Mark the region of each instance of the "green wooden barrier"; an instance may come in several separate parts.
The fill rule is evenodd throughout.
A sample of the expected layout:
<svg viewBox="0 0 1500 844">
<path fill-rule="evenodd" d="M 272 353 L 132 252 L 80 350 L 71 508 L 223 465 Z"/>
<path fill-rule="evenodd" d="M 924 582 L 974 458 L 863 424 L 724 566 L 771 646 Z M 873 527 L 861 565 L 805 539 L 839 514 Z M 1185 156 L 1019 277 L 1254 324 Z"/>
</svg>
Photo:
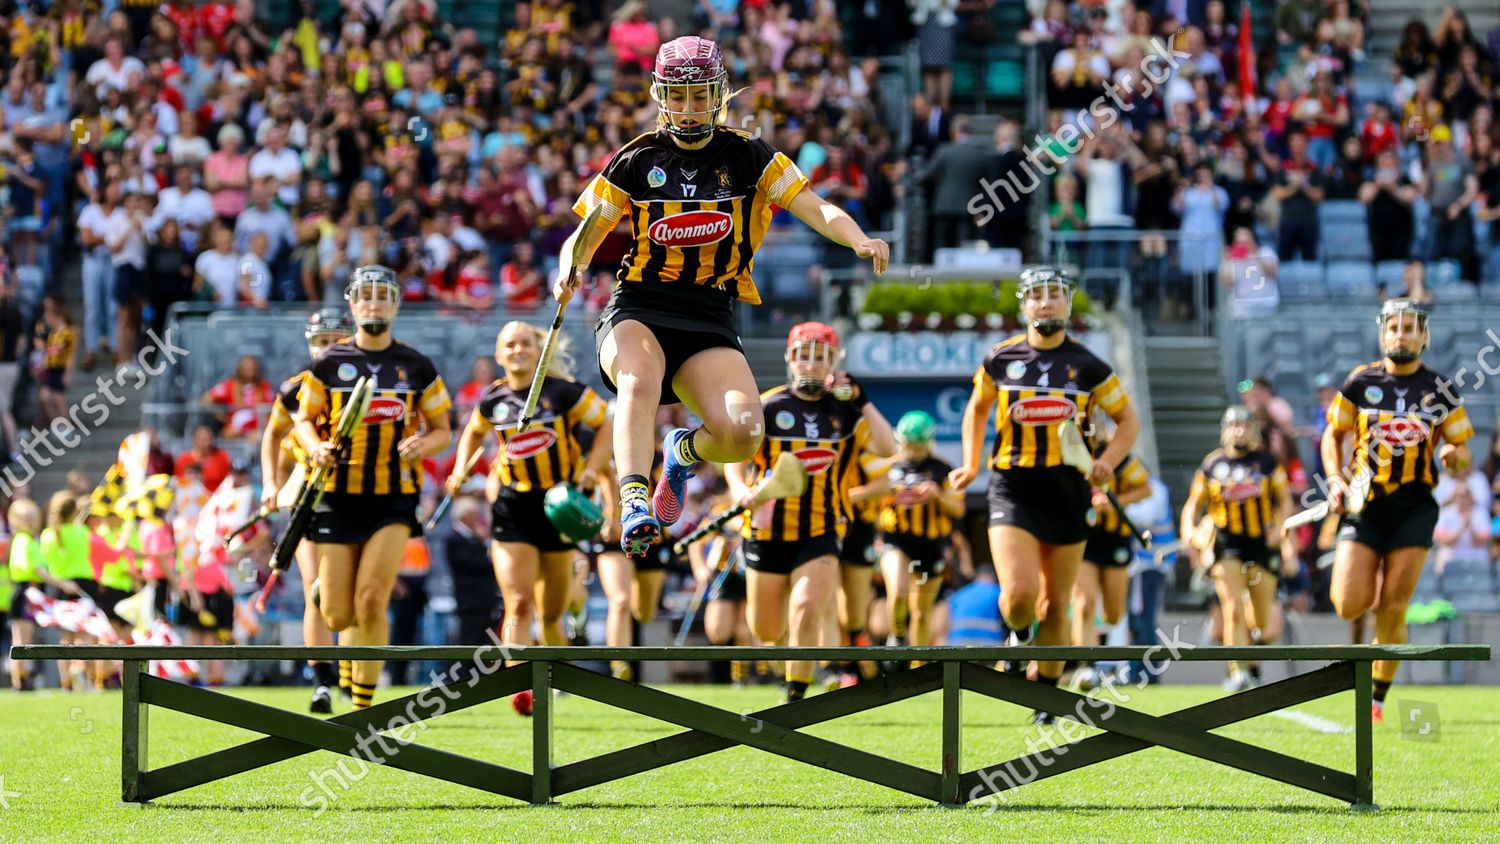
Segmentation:
<svg viewBox="0 0 1500 844">
<path fill-rule="evenodd" d="M 322 749 L 537 804 L 551 803 L 558 796 L 742 745 L 952 806 L 1151 747 L 1164 747 L 1345 801 L 1355 809 L 1374 810 L 1371 744 L 1371 663 L 1376 660 L 1489 660 L 1491 648 L 1482 645 L 1392 646 L 1176 647 L 863 648 L 639 647 L 391 647 L 202 646 L 188 647 L 30 645 L 13 648 L 15 659 L 123 659 L 122 800 L 137 804 Z M 246 660 L 367 659 L 472 662 L 475 681 L 437 687 L 330 718 L 318 718 L 151 676 L 148 659 Z M 1095 713 L 1102 700 L 1007 675 L 986 667 L 1001 659 L 1195 661 L 1258 660 L 1329 661 L 1324 668 L 1157 717 L 1108 703 L 1108 711 Z M 926 665 L 746 715 L 578 668 L 570 662 L 600 660 L 916 660 Z M 529 773 L 384 736 L 380 743 L 399 748 L 383 756 L 373 753 L 371 738 L 416 722 L 510 696 L 525 688 L 534 692 L 532 769 Z M 1217 728 L 1347 690 L 1355 691 L 1355 772 L 1347 773 L 1212 733 Z M 995 765 L 964 771 L 962 759 L 962 690 L 1086 722 L 1103 733 Z M 933 691 L 942 692 L 942 770 L 931 771 L 804 733 L 801 729 Z M 553 688 L 683 727 L 684 732 L 566 765 L 553 765 Z M 162 768 L 148 767 L 149 710 L 152 705 L 260 733 L 266 737 Z M 1031 772 L 1020 782 L 991 775 L 995 770 Z M 500 669 L 502 658 L 527 662 Z"/>
</svg>

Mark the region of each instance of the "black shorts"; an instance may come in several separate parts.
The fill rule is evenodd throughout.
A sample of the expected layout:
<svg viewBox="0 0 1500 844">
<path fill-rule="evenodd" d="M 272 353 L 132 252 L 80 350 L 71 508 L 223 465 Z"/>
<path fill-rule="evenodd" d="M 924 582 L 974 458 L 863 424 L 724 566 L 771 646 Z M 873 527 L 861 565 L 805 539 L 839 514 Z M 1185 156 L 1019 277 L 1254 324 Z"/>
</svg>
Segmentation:
<svg viewBox="0 0 1500 844">
<path fill-rule="evenodd" d="M 740 550 L 736 549 L 727 564 L 731 567 L 722 581 L 718 581 L 719 573 L 714 573 L 707 599 L 710 602 L 716 601 L 745 602 L 747 595 L 746 577 L 743 565 L 743 558 Z M 717 588 L 713 588 L 713 583 L 718 583 Z"/>
<path fill-rule="evenodd" d="M 1023 468 L 992 471 L 987 495 L 990 513 L 989 524 L 1014 526 L 1032 534 L 1039 542 L 1054 545 L 1067 545 L 1085 542 L 1090 535 L 1091 488 L 1087 480 L 1075 468 L 1065 467 Z"/>
<path fill-rule="evenodd" d="M 43 371 L 39 380 L 40 386 L 59 392 L 66 392 L 66 387 L 64 383 L 64 375 L 66 370 L 63 368 L 46 367 Z"/>
<path fill-rule="evenodd" d="M 947 539 L 934 539 L 902 534 L 884 534 L 883 539 L 888 549 L 893 548 L 899 551 L 907 557 L 909 570 L 915 573 L 930 575 L 941 575 L 946 568 L 945 556 L 949 543 Z"/>
<path fill-rule="evenodd" d="M 123 305 L 130 305 L 141 295 L 143 272 L 131 265 L 127 264 L 114 267 L 114 280 L 111 293 L 116 304 Z"/>
<path fill-rule="evenodd" d="M 871 550 L 876 538 L 875 524 L 855 518 L 848 523 L 845 534 L 841 542 L 840 559 L 841 565 L 871 567 L 874 562 Z"/>
<path fill-rule="evenodd" d="M 314 543 L 350 545 L 363 543 L 382 527 L 393 524 L 404 524 L 409 528 L 413 537 L 422 536 L 422 528 L 417 516 L 418 496 L 414 494 L 362 494 L 329 492 L 324 494 L 313 515 L 308 536 Z"/>
<path fill-rule="evenodd" d="M 713 348 L 725 347 L 744 352 L 734 327 L 732 307 L 714 307 L 688 314 L 682 314 L 682 300 L 648 289 L 642 283 L 622 282 L 616 288 L 596 325 L 594 333 L 597 357 L 610 333 L 617 324 L 630 320 L 639 321 L 651 330 L 663 350 L 666 362 L 661 388 L 660 405 L 672 405 L 681 401 L 672 386 L 673 377 L 687 360 L 698 353 Z M 599 375 L 611 393 L 617 393 L 616 386 L 601 366 Z"/>
<path fill-rule="evenodd" d="M 1392 493 L 1369 502 L 1359 516 L 1347 514 L 1342 517 L 1337 537 L 1338 542 L 1352 541 L 1367 545 L 1379 556 L 1397 549 L 1412 547 L 1432 548 L 1433 534 L 1439 515 L 1439 508 L 1429 487 L 1419 484 L 1406 484 Z"/>
<path fill-rule="evenodd" d="M 128 622 L 117 614 L 116 609 L 119 602 L 129 597 L 132 593 L 128 591 L 115 589 L 110 587 L 101 587 L 98 600 L 98 604 L 111 622 L 122 624 L 128 624 Z"/>
<path fill-rule="evenodd" d="M 1102 567 L 1127 567 L 1132 559 L 1131 538 L 1095 530 L 1090 533 L 1084 552 L 1084 561 Z"/>
<path fill-rule="evenodd" d="M 1272 574 L 1279 573 L 1279 552 L 1275 549 L 1268 547 L 1264 537 L 1245 537 L 1233 535 L 1223 530 L 1218 530 L 1215 537 L 1215 559 L 1233 558 L 1244 564 L 1259 566 Z"/>
<path fill-rule="evenodd" d="M 491 537 L 496 541 L 528 544 L 537 548 L 540 553 L 572 550 L 577 546 L 564 540 L 546 516 L 544 507 L 545 491 L 518 492 L 502 487 L 491 511 L 492 519 Z"/>
<path fill-rule="evenodd" d="M 815 538 L 797 541 L 744 539 L 742 545 L 747 567 L 766 574 L 790 575 L 796 568 L 812 560 L 826 555 L 839 556 L 839 545 L 837 537 L 832 534 L 824 534 Z"/>
<path fill-rule="evenodd" d="M 98 581 L 91 579 L 71 579 L 88 598 L 98 604 L 100 595 Z M 74 600 L 75 596 L 55 587 L 48 587 L 47 591 L 54 599 L 63 600 Z"/>
<path fill-rule="evenodd" d="M 187 629 L 205 632 L 232 631 L 234 622 L 234 600 L 231 590 L 226 589 L 216 592 L 202 595 L 203 609 L 214 616 L 214 624 L 205 625 L 199 614 L 187 611 L 185 620 Z"/>
</svg>

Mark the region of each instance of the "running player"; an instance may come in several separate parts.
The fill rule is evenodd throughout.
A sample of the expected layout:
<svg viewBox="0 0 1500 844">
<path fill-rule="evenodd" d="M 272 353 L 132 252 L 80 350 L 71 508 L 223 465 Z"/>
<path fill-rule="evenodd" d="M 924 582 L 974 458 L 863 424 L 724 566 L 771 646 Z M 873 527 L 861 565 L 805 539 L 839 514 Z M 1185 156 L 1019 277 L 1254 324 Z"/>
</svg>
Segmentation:
<svg viewBox="0 0 1500 844">
<path fill-rule="evenodd" d="M 902 416 L 895 433 L 900 452 L 884 478 L 862 489 L 859 499 L 884 501 L 877 520 L 884 546 L 880 559 L 894 638 L 915 645 L 933 644 L 931 624 L 934 604 L 944 580 L 949 540 L 956 519 L 964 514 L 963 491 L 947 488 L 947 479 L 953 468 L 931 452 L 936 433 L 936 421 L 925 411 L 911 411 Z"/>
<path fill-rule="evenodd" d="M 1124 617 L 1129 586 L 1129 563 L 1133 557 L 1131 533 L 1120 513 L 1112 505 L 1102 490 L 1093 491 L 1091 504 L 1098 518 L 1090 531 L 1072 600 L 1072 642 L 1078 646 L 1096 643 L 1096 617 L 1101 614 L 1109 628 L 1117 625 Z M 1144 465 L 1131 454 L 1116 470 L 1106 486 L 1123 506 L 1147 498 L 1150 493 L 1149 475 Z M 1090 663 L 1074 674 L 1074 682 L 1084 686 L 1097 685 L 1097 677 Z M 1094 437 L 1094 454 L 1102 454 L 1113 435 L 1102 431 Z"/>
<path fill-rule="evenodd" d="M 1407 642 L 1406 609 L 1432 543 L 1439 510 L 1431 492 L 1438 479 L 1436 461 L 1449 471 L 1459 471 L 1471 462 L 1467 441 L 1474 433 L 1462 400 L 1452 392 L 1451 382 L 1424 364 L 1421 357 L 1430 339 L 1427 309 L 1411 299 L 1395 299 L 1384 302 L 1379 315 L 1382 360 L 1355 368 L 1329 406 L 1322 446 L 1322 460 L 1329 473 L 1329 501 L 1332 512 L 1343 513 L 1329 594 L 1339 616 L 1351 621 L 1374 609 L 1376 643 L 1395 644 Z M 1397 663 L 1377 660 L 1373 667 L 1374 700 L 1373 715 L 1378 724 L 1383 718 L 1383 702 L 1394 679 Z M 1345 465 L 1340 460 L 1342 443 L 1353 434 L 1353 458 Z M 1368 500 L 1360 509 L 1356 490 L 1368 484 Z"/>
<path fill-rule="evenodd" d="M 826 625 L 835 617 L 839 540 L 847 514 L 847 491 L 860 453 L 866 449 L 887 457 L 895 451 L 894 436 L 888 423 L 847 373 L 834 373 L 842 352 L 835 330 L 820 323 L 803 323 L 791 328 L 787 348 L 788 384 L 773 388 L 761 396 L 772 427 L 751 460 L 725 467 L 731 497 L 742 509 L 751 505 L 757 477 L 769 472 L 782 453 L 794 454 L 808 471 L 808 484 L 803 495 L 766 502 L 743 527 L 743 550 L 748 570 L 748 613 L 751 629 L 762 644 L 774 644 L 786 635 L 791 646 L 819 645 Z M 802 699 L 813 678 L 812 661 L 788 661 L 786 671 L 788 700 Z"/>
<path fill-rule="evenodd" d="M 444 450 L 450 442 L 449 395 L 441 377 L 428 357 L 394 339 L 390 328 L 398 313 L 402 293 L 394 272 L 384 266 L 368 265 L 354 269 L 345 294 L 357 326 L 354 338 L 331 345 L 305 374 L 298 395 L 293 432 L 312 465 L 332 467 L 310 527 L 318 566 L 319 606 L 325 622 L 332 632 L 347 631 L 340 644 L 385 646 L 390 641 L 387 608 L 407 540 L 422 530 L 416 516 L 421 482 L 421 459 Z M 336 450 L 328 437 L 358 378 L 369 377 L 375 386 L 367 414 L 355 428 L 353 436 Z M 379 661 L 360 661 L 352 669 L 353 707 L 360 710 L 371 704 L 382 666 Z"/>
<path fill-rule="evenodd" d="M 563 537 L 546 515 L 543 498 L 555 484 L 572 482 L 585 491 L 593 489 L 608 457 L 609 421 L 603 400 L 591 389 L 568 377 L 567 354 L 558 354 L 544 380 L 533 426 L 525 432 L 517 429 L 536 370 L 545 333 L 519 320 L 507 323 L 497 336 L 495 358 L 505 374 L 484 390 L 459 439 L 455 466 L 462 468 L 493 431 L 501 448 L 491 465 L 490 485 L 492 506 L 491 553 L 504 604 L 503 642 L 524 645 L 534 644 L 532 625 L 539 615 L 542 643 L 556 647 L 568 644 L 562 621 L 572 582 L 576 539 Z M 577 437 L 581 427 L 595 431 L 593 445 L 585 455 Z M 529 715 L 532 692 L 525 690 L 515 697 L 516 710 Z M 447 491 L 456 495 L 464 479 L 457 470 L 448 477 Z"/>
<path fill-rule="evenodd" d="M 263 507 L 275 508 L 283 488 L 295 480 L 299 487 L 305 472 L 305 455 L 290 434 L 298 405 L 297 397 L 308 370 L 303 370 L 284 381 L 279 388 L 260 445 Z M 295 558 L 304 589 L 303 638 L 305 646 L 332 646 L 335 638 L 324 621 L 313 594 L 318 574 L 313 542 L 307 537 L 296 547 Z M 329 346 L 354 334 L 355 328 L 344 311 L 338 308 L 324 308 L 309 316 L 304 335 L 308 348 L 310 364 L 316 362 Z M 337 680 L 333 663 L 328 661 L 308 661 L 315 675 L 315 686 L 309 709 L 313 714 L 329 714 L 333 711 L 331 689 Z"/>
<path fill-rule="evenodd" d="M 1272 644 L 1274 603 L 1280 576 L 1294 574 L 1299 563 L 1290 542 L 1282 537 L 1281 523 L 1290 512 L 1291 498 L 1286 471 L 1264 446 L 1257 423 L 1251 411 L 1239 406 L 1227 408 L 1221 423 L 1221 448 L 1209 453 L 1196 473 L 1180 519 L 1180 530 L 1200 556 L 1200 568 L 1208 568 L 1213 575 L 1224 626 L 1223 645 Z M 1232 662 L 1226 688 L 1236 692 L 1258 684 L 1258 668 Z M 1205 507 L 1208 511 L 1207 525 L 1199 521 Z M 1246 592 L 1249 597 L 1250 619 L 1246 614 Z"/>
<path fill-rule="evenodd" d="M 980 474 L 987 415 L 994 406 L 997 437 L 988 465 L 993 470 L 989 486 L 989 540 L 1002 588 L 1001 609 L 1014 644 L 1067 645 L 1067 611 L 1089 530 L 1090 484 L 1106 484 L 1129 453 L 1140 430 L 1137 416 L 1112 368 L 1066 334 L 1074 283 L 1058 267 L 1038 266 L 1023 271 L 1018 290 L 1026 332 L 996 344 L 979 367 L 963 421 L 963 464 L 949 476 L 955 489 L 965 489 Z M 1106 450 L 1095 460 L 1087 477 L 1064 463 L 1060 436 L 1062 424 L 1088 419 L 1097 405 L 1116 421 L 1117 431 Z M 1055 685 L 1061 674 L 1062 662 L 1038 663 L 1037 681 Z M 1052 721 L 1046 713 L 1037 713 L 1036 721 Z"/>
<path fill-rule="evenodd" d="M 732 463 L 748 460 L 761 445 L 763 418 L 753 377 L 733 325 L 733 302 L 759 304 L 762 299 L 751 276 L 754 253 L 766 233 L 774 207 L 784 208 L 820 234 L 872 261 L 877 276 L 885 271 L 890 249 L 884 241 L 868 237 L 847 213 L 807 190 L 808 180 L 789 158 L 758 137 L 722 126 L 732 94 L 717 44 L 687 35 L 660 46 L 650 92 L 659 109 L 657 131 L 637 137 L 615 154 L 573 207 L 580 216 L 600 209 L 599 223 L 586 231 L 581 224 L 560 250 L 565 257 L 581 237 L 583 265 L 614 226 L 629 217 L 633 244 L 618 269 L 618 283 L 594 331 L 600 368 L 608 386 L 619 394 L 613 444 L 621 488 L 622 548 L 632 556 L 640 557 L 681 514 L 684 482 L 698 460 Z M 652 423 L 659 405 L 682 402 L 703 422 L 697 429 L 674 429 L 665 439 L 665 472 L 649 502 L 648 480 L 656 437 Z M 552 290 L 561 303 L 570 299 L 573 267 L 565 260 Z"/>
</svg>

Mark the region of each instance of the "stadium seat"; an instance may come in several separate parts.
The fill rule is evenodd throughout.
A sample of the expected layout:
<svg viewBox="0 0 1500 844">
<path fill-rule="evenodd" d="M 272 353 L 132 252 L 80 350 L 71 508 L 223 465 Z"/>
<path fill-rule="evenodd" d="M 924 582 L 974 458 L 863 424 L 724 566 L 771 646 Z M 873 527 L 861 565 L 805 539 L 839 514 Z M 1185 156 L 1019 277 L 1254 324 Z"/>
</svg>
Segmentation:
<svg viewBox="0 0 1500 844">
<path fill-rule="evenodd" d="M 1357 200 L 1328 200 L 1321 204 L 1319 211 L 1320 222 L 1325 226 L 1331 223 L 1357 224 L 1363 227 L 1366 223 L 1367 218 L 1365 205 Z"/>
<path fill-rule="evenodd" d="M 1373 296 L 1375 292 L 1375 282 L 1372 267 L 1368 262 L 1355 260 L 1331 261 L 1327 267 L 1326 286 L 1330 294 L 1337 297 Z"/>
<path fill-rule="evenodd" d="M 1383 284 L 1391 294 L 1404 288 L 1404 277 L 1406 262 L 1398 260 L 1380 261 L 1375 266 L 1375 279 L 1377 284 Z"/>
<path fill-rule="evenodd" d="M 1430 261 L 1426 266 L 1426 285 L 1435 292 L 1440 287 L 1459 283 L 1461 279 L 1461 265 L 1456 261 L 1449 259 Z"/>
<path fill-rule="evenodd" d="M 1284 298 L 1325 298 L 1327 294 L 1323 276 L 1323 266 L 1315 262 L 1294 261 L 1281 264 L 1277 279 L 1280 292 Z"/>
<path fill-rule="evenodd" d="M 1434 287 L 1433 291 L 1434 299 L 1438 302 L 1458 302 L 1475 301 L 1480 298 L 1479 286 L 1466 282 L 1460 282 Z"/>
<path fill-rule="evenodd" d="M 1324 260 L 1331 261 L 1356 260 L 1368 262 L 1372 256 L 1368 230 L 1363 222 L 1335 220 L 1324 224 L 1320 240 L 1320 251 Z"/>
</svg>

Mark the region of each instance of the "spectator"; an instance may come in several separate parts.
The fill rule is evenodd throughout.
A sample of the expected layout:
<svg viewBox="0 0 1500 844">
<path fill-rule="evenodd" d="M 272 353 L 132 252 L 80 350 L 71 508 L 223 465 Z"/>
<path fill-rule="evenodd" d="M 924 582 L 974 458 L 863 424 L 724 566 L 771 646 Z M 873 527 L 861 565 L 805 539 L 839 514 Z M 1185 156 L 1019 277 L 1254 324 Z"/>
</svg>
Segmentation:
<svg viewBox="0 0 1500 844">
<path fill-rule="evenodd" d="M 1277 280 L 1279 265 L 1275 252 L 1257 243 L 1253 231 L 1246 226 L 1235 230 L 1232 241 L 1226 249 L 1219 268 L 1220 285 L 1229 299 L 1232 311 L 1237 317 L 1266 316 L 1274 314 L 1279 306 L 1279 290 Z"/>
<path fill-rule="evenodd" d="M 249 171 L 250 158 L 241 149 L 244 139 L 243 131 L 235 124 L 226 124 L 218 132 L 218 151 L 208 156 L 204 164 L 204 188 L 210 193 L 213 207 L 220 220 L 233 227 L 239 215 L 244 212 L 247 205 L 247 195 L 251 182 Z"/>
<path fill-rule="evenodd" d="M 411 537 L 406 541 L 390 603 L 390 640 L 393 645 L 419 645 L 418 627 L 428 602 L 427 580 L 431 564 L 430 551 L 423 537 Z M 386 667 L 392 685 L 406 685 L 409 662 L 393 661 Z"/>
<path fill-rule="evenodd" d="M 919 181 L 925 185 L 936 185 L 931 205 L 933 217 L 933 250 L 958 246 L 973 239 L 976 233 L 968 206 L 975 193 L 976 186 L 990 168 L 991 153 L 982 146 L 975 143 L 969 131 L 970 123 L 966 117 L 959 117 L 953 121 L 953 141 L 939 147 L 919 176 Z"/>
<path fill-rule="evenodd" d="M 39 236 L 46 224 L 44 202 L 46 187 L 29 143 L 17 142 L 16 161 L 5 168 L 8 199 L 5 211 L 9 222 L 5 230 L 10 234 L 10 247 L 17 266 L 39 266 Z"/>
<path fill-rule="evenodd" d="M 530 242 L 522 240 L 514 245 L 511 260 L 500 270 L 500 289 L 508 310 L 533 310 L 540 307 L 544 292 L 544 280 L 539 269 L 535 264 L 533 248 Z"/>
<path fill-rule="evenodd" d="M 1437 51 L 1426 24 L 1419 19 L 1411 19 L 1403 29 L 1401 38 L 1393 57 L 1394 64 L 1402 75 L 1408 78 L 1415 79 L 1436 68 L 1438 61 Z"/>
<path fill-rule="evenodd" d="M 238 301 L 249 304 L 259 310 L 265 310 L 268 306 L 268 297 L 272 287 L 271 280 L 272 276 L 269 260 L 269 237 L 265 231 L 255 231 L 250 238 L 250 250 L 239 256 L 238 263 Z"/>
<path fill-rule="evenodd" d="M 242 253 L 250 251 L 252 235 L 263 232 L 267 237 L 268 259 L 274 264 L 284 252 L 295 244 L 295 234 L 290 214 L 285 210 L 272 204 L 274 193 L 273 181 L 267 180 L 256 180 L 252 185 L 250 195 L 252 204 L 239 217 L 234 225 L 234 249 Z"/>
<path fill-rule="evenodd" d="M 1390 105 L 1383 102 L 1377 102 L 1370 105 L 1369 113 L 1360 130 L 1359 135 L 1360 146 L 1366 163 L 1374 163 L 1380 154 L 1388 150 L 1398 150 L 1401 142 L 1399 128 L 1392 119 Z"/>
<path fill-rule="evenodd" d="M 1298 259 L 1310 261 L 1318 260 L 1319 231 L 1318 208 L 1324 197 L 1324 177 L 1321 169 L 1308 156 L 1309 142 L 1305 133 L 1294 130 L 1288 136 L 1289 157 L 1282 164 L 1272 193 L 1280 204 L 1280 226 L 1278 234 L 1277 256 L 1282 262 Z"/>
<path fill-rule="evenodd" d="M 46 328 L 43 369 L 40 375 L 38 396 L 43 423 L 41 427 L 46 428 L 54 419 L 65 418 L 67 414 L 66 392 L 72 382 L 77 346 L 77 336 L 71 315 L 65 306 L 57 305 L 46 311 L 44 316 Z"/>
<path fill-rule="evenodd" d="M 107 360 L 111 355 L 111 347 L 115 342 L 116 308 L 113 296 L 114 266 L 107 238 L 112 219 L 118 214 L 123 218 L 126 212 L 119 207 L 120 183 L 110 179 L 83 209 L 77 221 L 78 240 L 83 249 L 81 260 L 84 314 L 83 338 L 85 353 L 82 365 L 85 370 L 92 370 L 101 352 Z"/>
<path fill-rule="evenodd" d="M 194 266 L 190 250 L 180 239 L 178 221 L 168 218 L 162 224 L 153 241 L 147 249 L 143 288 L 142 292 L 150 311 L 149 325 L 158 337 L 164 337 L 167 313 L 172 304 L 191 299 L 193 282 Z"/>
<path fill-rule="evenodd" d="M 958 646 L 999 647 L 1008 633 L 999 609 L 1000 590 L 993 567 L 984 564 L 976 566 L 973 580 L 958 590 L 948 598 L 951 622 L 945 645 Z"/>
<path fill-rule="evenodd" d="M 1326 197 L 1332 200 L 1350 200 L 1358 198 L 1361 188 L 1365 181 L 1366 166 L 1359 139 L 1352 135 L 1344 138 L 1339 154 L 1329 175 Z"/>
<path fill-rule="evenodd" d="M 1491 481 L 1470 465 L 1459 471 L 1444 471 L 1433 491 L 1434 498 L 1440 507 L 1446 507 L 1453 503 L 1460 488 L 1466 489 L 1476 506 L 1487 513 L 1492 505 Z"/>
<path fill-rule="evenodd" d="M 243 355 L 239 358 L 234 375 L 222 381 L 205 393 L 200 402 L 201 406 L 208 410 L 218 422 L 224 439 L 254 438 L 259 428 L 261 410 L 268 410 L 275 397 L 271 384 L 263 377 L 260 359 L 252 355 Z"/>
<path fill-rule="evenodd" d="M 176 457 L 172 474 L 182 483 L 188 479 L 189 469 L 195 467 L 201 472 L 202 485 L 206 489 L 216 490 L 230 472 L 232 464 L 229 454 L 217 445 L 212 427 L 206 424 L 200 424 L 194 427 L 192 447 Z"/>
<path fill-rule="evenodd" d="M 656 53 L 662 41 L 657 24 L 647 19 L 647 4 L 642 0 L 626 0 L 616 12 L 608 34 L 608 44 L 614 51 L 617 65 L 632 65 L 643 72 L 650 72 L 653 66 Z"/>
<path fill-rule="evenodd" d="M 156 232 L 166 219 L 172 219 L 178 224 L 180 241 L 184 249 L 190 252 L 197 251 L 201 230 L 217 218 L 210 193 L 194 185 L 195 168 L 189 164 L 180 164 L 173 168 L 174 184 L 157 194 L 157 204 L 152 218 L 151 231 Z"/>
<path fill-rule="evenodd" d="M 1411 260 L 1406 263 L 1403 270 L 1403 289 L 1396 291 L 1391 295 L 1397 298 L 1409 298 L 1426 305 L 1430 310 L 1434 303 L 1434 295 L 1425 283 L 1426 268 L 1424 263 L 1419 260 Z"/>
<path fill-rule="evenodd" d="M 1418 195 L 1417 190 L 1401 171 L 1399 155 L 1395 149 L 1386 149 L 1377 156 L 1372 179 L 1361 185 L 1358 199 L 1367 206 L 1367 221 L 1373 261 L 1407 260 L 1411 254 L 1414 219 L 1413 207 Z"/>
<path fill-rule="evenodd" d="M 114 276 L 112 295 L 116 308 L 116 365 L 134 365 L 133 358 L 141 320 L 140 302 L 146 258 L 147 232 L 149 221 L 145 196 L 136 189 L 127 188 L 123 213 L 112 215 L 106 229 L 106 240 L 110 249 Z"/>
<path fill-rule="evenodd" d="M 1078 29 L 1073 32 L 1071 45 L 1057 53 L 1052 62 L 1050 72 L 1049 102 L 1068 111 L 1087 109 L 1110 76 L 1109 60 L 1089 43 L 1089 32 L 1085 29 Z"/>
<path fill-rule="evenodd" d="M 1049 209 L 1049 219 L 1052 230 L 1060 232 L 1073 232 L 1087 228 L 1085 205 L 1078 199 L 1078 180 L 1070 174 L 1061 172 L 1053 182 L 1053 201 Z"/>
<path fill-rule="evenodd" d="M 491 282 L 487 250 L 466 250 L 460 254 L 460 263 L 455 286 L 456 302 L 459 306 L 473 310 L 490 310 L 494 304 L 494 288 Z"/>
<path fill-rule="evenodd" d="M 0 277 L 0 434 L 4 439 L 0 446 L 13 462 L 19 460 L 18 452 L 21 445 L 13 412 L 14 402 L 20 371 L 20 363 L 25 355 L 27 340 L 23 317 L 15 301 L 15 285 Z"/>
<path fill-rule="evenodd" d="M 103 98 L 108 90 L 124 92 L 131 91 L 145 75 L 145 66 L 140 59 L 127 54 L 126 44 L 123 38 L 111 37 L 104 43 L 104 56 L 88 68 L 84 78 L 88 85 L 94 86 L 96 95 Z"/>
<path fill-rule="evenodd" d="M 1456 65 L 1448 71 L 1442 82 L 1441 95 L 1446 112 L 1454 130 L 1462 136 L 1467 135 L 1467 124 L 1476 109 L 1489 101 L 1494 86 L 1487 67 L 1480 66 L 1480 47 L 1474 44 L 1467 43 L 1460 46 Z"/>
<path fill-rule="evenodd" d="M 473 361 L 470 379 L 459 388 L 454 398 L 455 413 L 459 420 L 467 420 L 472 410 L 479 402 L 484 391 L 496 381 L 496 372 L 492 355 L 477 355 Z"/>
<path fill-rule="evenodd" d="M 1440 125 L 1433 129 L 1427 147 L 1427 161 L 1423 178 L 1424 194 L 1432 210 L 1432 254 L 1435 259 L 1453 259 L 1465 264 L 1464 278 L 1472 280 L 1478 277 L 1472 270 L 1474 239 L 1474 230 L 1471 206 L 1478 195 L 1478 180 L 1471 166 L 1455 155 L 1451 130 L 1446 126 Z"/>
<path fill-rule="evenodd" d="M 808 175 L 813 189 L 818 195 L 842 208 L 862 224 L 869 224 L 864 212 L 864 201 L 867 195 L 868 187 L 863 170 L 849 157 L 845 147 L 834 145 L 828 148 L 828 158 Z"/>
<path fill-rule="evenodd" d="M 473 497 L 465 495 L 455 499 L 452 514 L 452 531 L 445 539 L 445 556 L 452 580 L 458 623 L 457 637 L 453 644 L 470 645 L 490 644 L 500 620 L 501 604 L 497 583 L 486 552 L 489 534 L 488 518 L 483 505 Z M 474 670 L 472 662 L 457 663 L 449 673 L 456 678 Z"/>
<path fill-rule="evenodd" d="M 230 227 L 222 222 L 216 222 L 209 227 L 209 239 L 213 248 L 199 254 L 194 263 L 193 297 L 198 300 L 215 302 L 222 307 L 232 307 L 237 301 L 240 279 L 240 258 L 233 248 L 234 234 Z"/>
<path fill-rule="evenodd" d="M 946 110 L 951 102 L 952 74 L 958 18 L 956 13 L 960 4 L 958 0 L 909 0 L 912 10 L 911 21 L 917 29 L 918 53 L 923 81 L 923 94 Z"/>
<path fill-rule="evenodd" d="M 913 95 L 911 102 L 912 115 L 910 141 L 907 151 L 907 157 L 932 155 L 940 145 L 947 143 L 951 140 L 951 117 L 946 108 L 931 102 L 927 97 L 920 95 Z"/>
<path fill-rule="evenodd" d="M 1193 275 L 1201 273 L 1216 274 L 1223 245 L 1224 217 L 1229 205 L 1229 196 L 1226 190 L 1214 183 L 1213 165 L 1201 160 L 1192 170 L 1192 182 L 1181 185 L 1174 200 L 1174 210 L 1181 216 L 1179 265 L 1182 272 Z"/>
<path fill-rule="evenodd" d="M 1467 486 L 1456 486 L 1453 491 L 1451 500 L 1441 508 L 1433 536 L 1435 548 L 1434 557 L 1439 575 L 1449 565 L 1456 562 L 1489 563 L 1489 543 L 1491 536 L 1491 520 L 1488 511 L 1477 506 L 1473 492 Z"/>
</svg>

